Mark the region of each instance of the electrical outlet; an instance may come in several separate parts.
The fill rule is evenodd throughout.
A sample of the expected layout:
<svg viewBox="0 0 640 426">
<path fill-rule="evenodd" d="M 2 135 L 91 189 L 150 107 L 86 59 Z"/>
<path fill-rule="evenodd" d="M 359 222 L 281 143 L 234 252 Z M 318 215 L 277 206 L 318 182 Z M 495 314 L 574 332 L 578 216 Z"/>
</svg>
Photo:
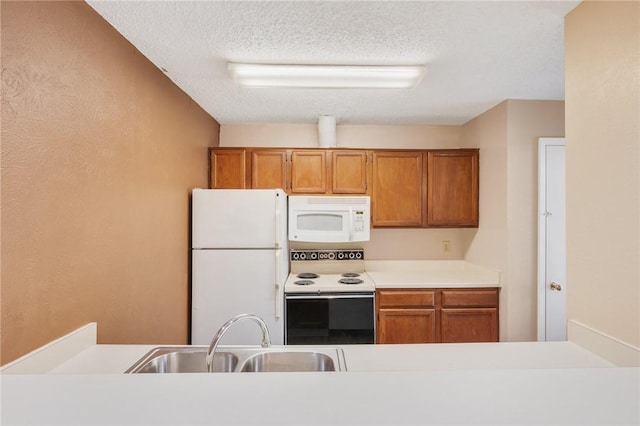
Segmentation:
<svg viewBox="0 0 640 426">
<path fill-rule="evenodd" d="M 442 243 L 442 249 L 444 253 L 449 253 L 451 250 L 451 244 L 449 240 L 443 240 Z"/>
</svg>

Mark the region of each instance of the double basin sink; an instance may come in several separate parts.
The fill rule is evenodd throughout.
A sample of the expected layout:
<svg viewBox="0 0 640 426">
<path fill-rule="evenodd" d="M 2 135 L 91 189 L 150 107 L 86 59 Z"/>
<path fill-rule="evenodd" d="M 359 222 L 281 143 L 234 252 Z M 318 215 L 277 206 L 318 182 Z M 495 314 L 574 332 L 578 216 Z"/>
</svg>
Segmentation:
<svg viewBox="0 0 640 426">
<path fill-rule="evenodd" d="M 213 372 L 315 372 L 346 371 L 346 365 L 342 348 L 294 347 L 244 347 L 228 346 L 219 348 L 214 357 L 212 367 Z M 124 373 L 200 373 L 207 372 L 206 359 L 208 346 L 184 346 L 182 347 L 159 347 L 152 349 Z"/>
</svg>

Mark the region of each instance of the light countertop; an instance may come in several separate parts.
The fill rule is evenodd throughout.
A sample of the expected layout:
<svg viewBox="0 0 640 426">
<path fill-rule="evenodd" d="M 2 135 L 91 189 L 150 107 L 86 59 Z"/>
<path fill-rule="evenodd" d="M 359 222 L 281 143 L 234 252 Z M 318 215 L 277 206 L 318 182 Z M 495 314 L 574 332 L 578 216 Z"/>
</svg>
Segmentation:
<svg viewBox="0 0 640 426">
<path fill-rule="evenodd" d="M 348 372 L 387 371 L 441 371 L 483 369 L 525 369 L 540 368 L 544 369 L 612 367 L 613 364 L 570 342 L 504 342 L 502 343 L 443 344 L 379 345 L 336 345 L 343 349 Z M 154 347 L 171 345 L 93 345 L 49 370 L 49 374 L 121 374 Z M 219 350 L 224 351 L 224 345 Z"/>
<path fill-rule="evenodd" d="M 292 424 L 350 424 L 354 425 L 389 424 L 483 424 L 490 425 L 539 424 L 638 424 L 640 420 L 640 369 L 612 367 L 611 363 L 570 342 L 545 342 L 391 345 L 340 345 L 344 352 L 348 372 L 292 373 L 251 373 L 121 374 L 153 347 L 166 345 L 99 345 L 87 343 L 95 333 L 95 326 L 80 329 L 25 357 L 24 367 L 15 365 L 0 376 L 2 410 L 0 420 L 3 425 L 111 425 Z M 49 366 L 45 374 L 24 374 L 30 368 L 41 372 L 44 364 Z M 9 374 L 13 370 L 23 374 Z"/>
<path fill-rule="evenodd" d="M 462 260 L 454 260 L 452 261 L 365 261 L 365 269 L 370 278 L 374 281 L 376 288 L 451 288 L 500 287 L 500 273 L 494 270 L 478 266 Z"/>
<path fill-rule="evenodd" d="M 526 424 L 637 425 L 640 420 L 640 368 L 572 368 L 568 369 L 544 369 L 330 373 L 172 374 L 84 374 L 9 375 L 2 377 L 2 425 L 10 425 L 232 425 L 389 425 L 422 424 L 509 425 Z"/>
</svg>

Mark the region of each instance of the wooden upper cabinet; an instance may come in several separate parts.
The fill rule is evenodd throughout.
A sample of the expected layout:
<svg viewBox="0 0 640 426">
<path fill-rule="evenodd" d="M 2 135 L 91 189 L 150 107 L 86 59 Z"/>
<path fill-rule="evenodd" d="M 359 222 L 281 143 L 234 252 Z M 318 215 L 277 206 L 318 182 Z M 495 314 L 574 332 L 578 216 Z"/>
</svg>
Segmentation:
<svg viewBox="0 0 640 426">
<path fill-rule="evenodd" d="M 371 195 L 371 224 L 375 227 L 477 227 L 479 223 L 478 212 L 479 188 L 479 149 L 424 150 L 393 150 L 250 148 L 210 148 L 210 189 L 241 189 L 248 188 L 263 189 L 282 188 L 290 195 Z"/>
<path fill-rule="evenodd" d="M 287 151 L 274 149 L 260 149 L 251 151 L 251 188 L 256 189 L 280 189 L 287 190 Z"/>
<path fill-rule="evenodd" d="M 244 189 L 247 187 L 246 170 L 246 151 L 243 149 L 214 149 L 210 149 L 210 178 L 209 187 L 213 189 Z"/>
<path fill-rule="evenodd" d="M 323 194 L 327 193 L 327 153 L 323 150 L 291 150 L 291 156 L 290 171 L 291 175 L 290 179 L 290 193 L 297 194 Z"/>
<path fill-rule="evenodd" d="M 431 151 L 427 153 L 426 177 L 427 187 L 426 214 L 426 226 L 478 226 L 478 150 L 452 150 L 450 151 Z"/>
<path fill-rule="evenodd" d="M 368 177 L 367 168 L 367 151 L 348 151 L 331 151 L 332 178 L 331 191 L 334 194 L 366 194 L 368 188 L 367 181 Z"/>
<path fill-rule="evenodd" d="M 418 227 L 422 226 L 422 151 L 374 151 L 373 156 L 372 199 L 372 226 L 395 226 Z"/>
</svg>

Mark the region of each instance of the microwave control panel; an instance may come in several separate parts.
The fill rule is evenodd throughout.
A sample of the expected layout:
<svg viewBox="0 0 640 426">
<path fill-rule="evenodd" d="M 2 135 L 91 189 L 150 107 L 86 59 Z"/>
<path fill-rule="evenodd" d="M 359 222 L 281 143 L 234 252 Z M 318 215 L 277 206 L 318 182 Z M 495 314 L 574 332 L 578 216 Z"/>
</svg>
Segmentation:
<svg viewBox="0 0 640 426">
<path fill-rule="evenodd" d="M 361 210 L 356 210 L 352 213 L 354 213 L 354 231 L 357 232 L 363 232 L 365 229 L 365 212 Z"/>
</svg>

